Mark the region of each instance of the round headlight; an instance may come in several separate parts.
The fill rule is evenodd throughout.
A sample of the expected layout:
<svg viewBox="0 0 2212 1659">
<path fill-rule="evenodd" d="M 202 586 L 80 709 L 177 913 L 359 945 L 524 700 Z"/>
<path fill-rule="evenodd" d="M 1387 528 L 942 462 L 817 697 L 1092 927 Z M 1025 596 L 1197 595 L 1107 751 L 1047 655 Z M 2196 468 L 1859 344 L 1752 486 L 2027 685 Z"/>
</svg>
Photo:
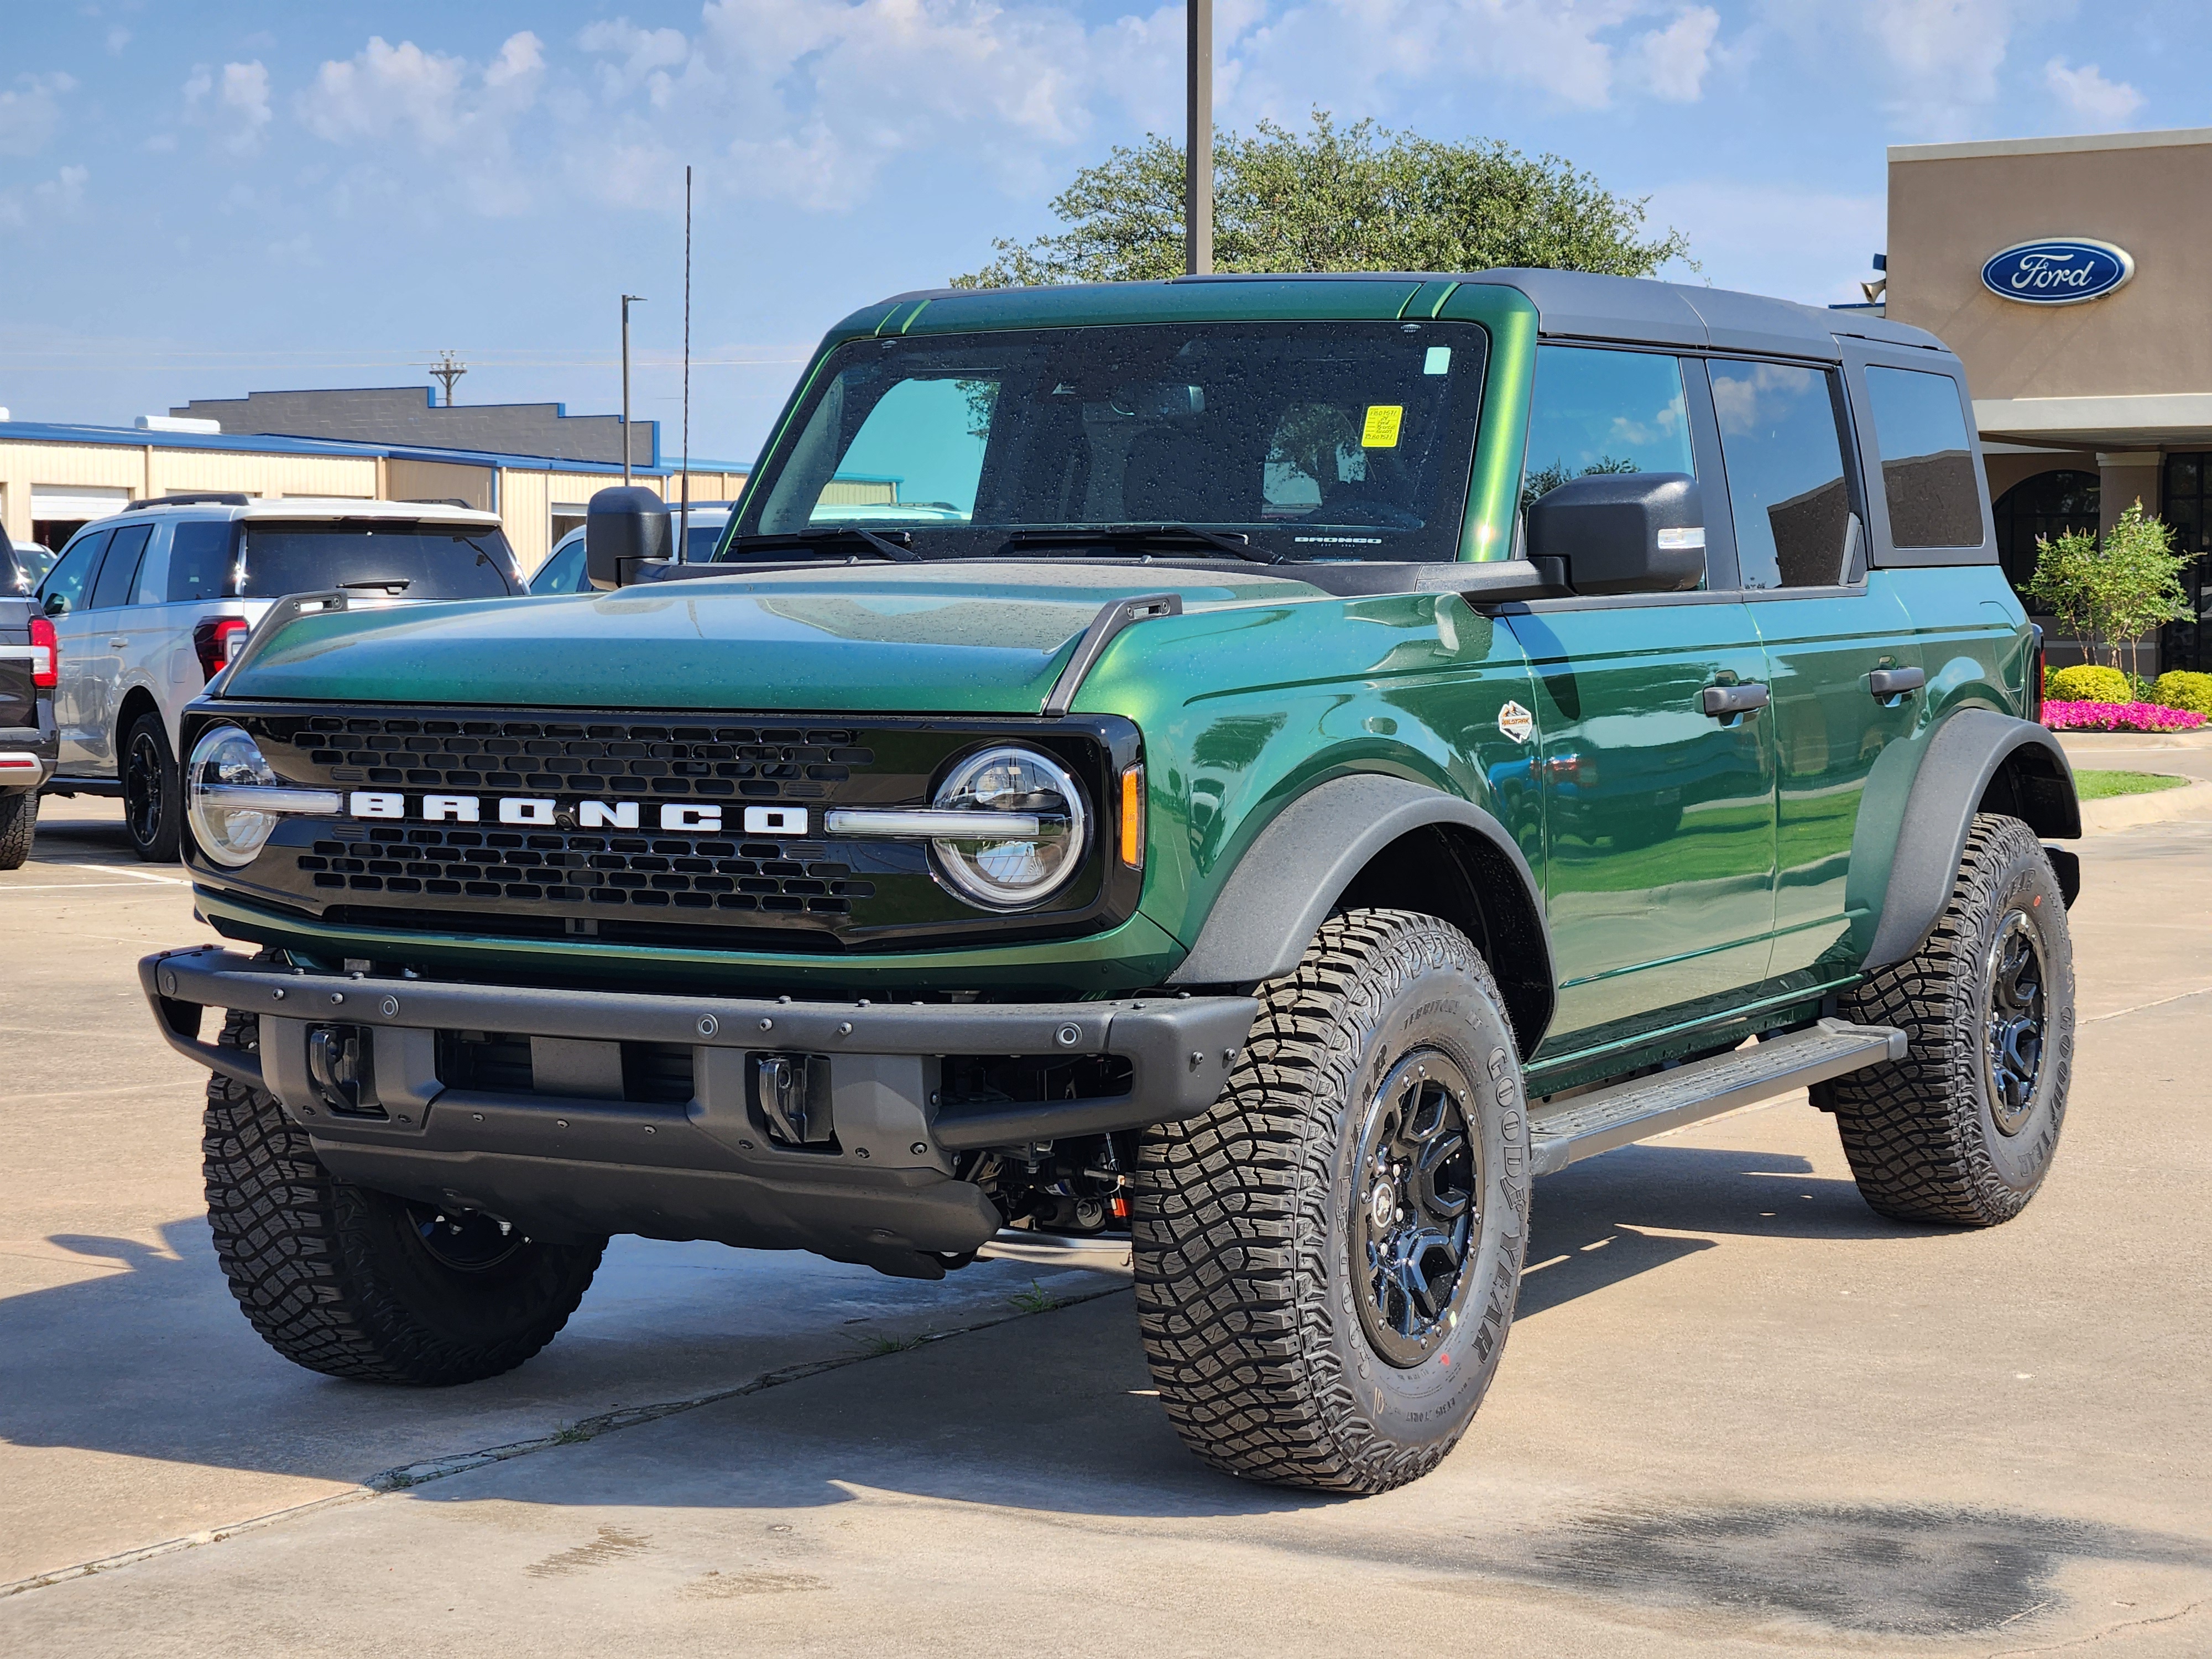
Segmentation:
<svg viewBox="0 0 2212 1659">
<path fill-rule="evenodd" d="M 1033 750 L 1007 746 L 981 750 L 957 763 L 934 795 L 933 805 L 938 811 L 1024 817 L 1035 822 L 1015 834 L 998 826 L 975 836 L 933 838 L 933 864 L 943 882 L 968 901 L 994 908 L 1018 909 L 1038 904 L 1066 883 L 1080 867 L 1087 844 L 1088 817 L 1080 789 L 1073 777 L 1054 760 Z"/>
<path fill-rule="evenodd" d="M 231 789 L 278 787 L 281 782 L 248 733 L 234 725 L 219 725 L 208 729 L 195 745 L 186 768 L 187 814 L 198 842 L 210 859 L 228 867 L 240 867 L 252 861 L 268 841 L 278 821 L 278 814 L 235 805 Z"/>
</svg>

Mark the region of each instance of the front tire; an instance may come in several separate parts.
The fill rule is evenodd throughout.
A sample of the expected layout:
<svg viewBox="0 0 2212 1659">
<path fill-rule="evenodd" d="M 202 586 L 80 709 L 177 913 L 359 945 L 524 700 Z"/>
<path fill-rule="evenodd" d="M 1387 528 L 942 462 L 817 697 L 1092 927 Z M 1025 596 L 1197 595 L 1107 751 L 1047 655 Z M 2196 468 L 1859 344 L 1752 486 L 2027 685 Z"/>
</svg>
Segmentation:
<svg viewBox="0 0 2212 1659">
<path fill-rule="evenodd" d="M 317 1159 L 309 1139 L 271 1096 L 217 1073 L 209 1083 L 203 1165 L 215 1247 L 234 1296 L 253 1328 L 278 1353 L 306 1368 L 337 1377 L 437 1387 L 481 1380 L 514 1369 L 551 1341 L 579 1304 L 601 1259 L 605 1238 L 558 1243 L 532 1240 L 475 1212 L 451 1212 L 335 1181 Z M 254 1017 L 233 1015 L 221 1038 L 226 1046 L 253 1048 Z"/>
<path fill-rule="evenodd" d="M 1148 1131 L 1139 1147 L 1133 1223 L 1136 1294 L 1146 1357 L 1166 1410 L 1187 1447 L 1218 1469 L 1248 1479 L 1324 1490 L 1373 1493 L 1419 1477 L 1443 1459 L 1472 1420 L 1503 1353 L 1525 1251 L 1529 1193 L 1528 1138 L 1516 1046 L 1494 980 L 1468 938 L 1442 920 L 1411 912 L 1363 908 L 1326 921 L 1295 973 L 1263 988 L 1261 1016 L 1223 1097 L 1203 1117 Z"/>
<path fill-rule="evenodd" d="M 180 855 L 181 781 L 160 715 L 150 712 L 137 718 L 125 738 L 121 777 L 126 827 L 136 854 L 145 862 L 175 862 Z"/>
<path fill-rule="evenodd" d="M 0 793 L 0 871 L 18 869 L 28 860 L 32 850 L 40 807 L 40 795 L 34 788 Z"/>
<path fill-rule="evenodd" d="M 2065 1115 L 2075 1033 L 2075 981 L 2064 898 L 2045 853 L 2030 828 L 2016 818 L 1984 814 L 1974 819 L 1948 902 L 1920 950 L 1908 960 L 1874 974 L 1843 1003 L 1845 1018 L 1905 1030 L 1909 1045 L 1905 1060 L 1866 1069 L 1817 1087 L 1814 1103 L 1832 1113 L 1861 1194 L 1876 1212 L 1899 1220 L 1985 1227 L 2011 1219 L 2035 1196 L 2051 1164 Z"/>
</svg>

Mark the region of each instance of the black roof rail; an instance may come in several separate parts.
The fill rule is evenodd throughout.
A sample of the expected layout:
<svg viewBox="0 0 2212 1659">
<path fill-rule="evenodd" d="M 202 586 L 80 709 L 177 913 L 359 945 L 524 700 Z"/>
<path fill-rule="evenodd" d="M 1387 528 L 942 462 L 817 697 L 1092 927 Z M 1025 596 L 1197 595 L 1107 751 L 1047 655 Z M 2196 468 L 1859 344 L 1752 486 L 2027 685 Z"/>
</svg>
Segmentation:
<svg viewBox="0 0 2212 1659">
<path fill-rule="evenodd" d="M 125 511 L 139 510 L 164 506 L 197 504 L 247 505 L 252 498 L 241 492 L 201 492 L 169 494 L 160 497 L 135 501 L 126 504 Z"/>
<path fill-rule="evenodd" d="M 403 498 L 404 504 L 446 506 L 465 510 L 477 510 L 472 503 L 461 498 L 446 497 L 432 498 Z"/>
</svg>

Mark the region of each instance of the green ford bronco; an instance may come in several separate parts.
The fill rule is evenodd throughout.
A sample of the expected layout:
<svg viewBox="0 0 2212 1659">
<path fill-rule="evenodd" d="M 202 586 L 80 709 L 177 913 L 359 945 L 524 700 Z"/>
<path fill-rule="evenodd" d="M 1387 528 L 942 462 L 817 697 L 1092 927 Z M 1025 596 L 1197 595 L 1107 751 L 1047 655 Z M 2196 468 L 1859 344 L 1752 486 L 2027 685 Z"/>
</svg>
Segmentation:
<svg viewBox="0 0 2212 1659">
<path fill-rule="evenodd" d="M 644 491 L 604 491 L 586 530 L 592 593 L 350 611 L 342 592 L 283 601 L 185 716 L 190 860 L 198 915 L 236 946 L 162 952 L 142 973 L 167 1040 L 210 1071 L 204 1164 L 216 1248 L 246 1316 L 282 1354 L 331 1375 L 425 1384 L 486 1377 L 534 1354 L 576 1308 L 611 1233 L 797 1249 L 926 1279 L 963 1267 L 1006 1228 L 1126 1240 L 1143 1340 L 1166 1411 L 1194 1453 L 1239 1476 L 1365 1492 L 1422 1474 L 1468 1428 L 1512 1320 L 1536 1176 L 1714 1113 L 1808 1086 L 1875 1210 L 1905 1221 L 1989 1226 L 2020 1212 L 2050 1170 L 2068 1096 L 2075 992 L 2065 909 L 2079 885 L 2072 775 L 2038 716 L 2040 643 L 2001 572 L 1960 362 L 1917 330 L 1735 294 L 1554 271 L 1237 279 L 902 295 L 840 322 L 803 376 L 711 561 L 672 559 L 667 511 Z M 896 482 L 895 501 L 848 502 L 853 476 Z"/>
</svg>

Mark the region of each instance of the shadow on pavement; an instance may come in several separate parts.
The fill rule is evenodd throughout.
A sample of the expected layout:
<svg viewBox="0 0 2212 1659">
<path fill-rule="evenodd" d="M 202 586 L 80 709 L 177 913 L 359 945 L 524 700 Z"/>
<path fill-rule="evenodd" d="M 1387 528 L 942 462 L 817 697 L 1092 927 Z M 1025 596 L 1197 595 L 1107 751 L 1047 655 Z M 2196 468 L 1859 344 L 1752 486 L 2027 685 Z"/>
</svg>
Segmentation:
<svg viewBox="0 0 2212 1659">
<path fill-rule="evenodd" d="M 362 1481 L 391 1467 L 520 1440 L 603 1413 L 697 1397 L 795 1362 L 894 1352 L 908 1334 L 966 1327 L 1033 1304 L 1036 1267 L 987 1261 L 936 1285 L 889 1279 L 807 1256 L 620 1239 L 569 1328 L 544 1353 L 508 1376 L 452 1390 L 413 1390 L 343 1382 L 296 1369 L 262 1345 L 232 1303 L 200 1217 L 163 1227 L 164 1250 L 125 1238 L 55 1234 L 48 1243 L 118 1271 L 0 1300 L 0 1438 L 26 1446 L 58 1446 L 345 1481 Z M 1813 1178 L 1796 1157 L 1662 1146 L 1625 1150 L 1539 1182 L 1520 1317 L 1525 1319 L 1750 1232 L 1860 1237 L 1904 1234 L 1870 1216 L 1848 1183 Z M 1106 1355 L 1039 1346 L 1021 1408 L 1048 1437 L 1093 1432 L 1054 1421 L 1053 1403 L 1085 1396 Z M 1113 1298 L 1111 1363 L 1146 1389 L 1130 1304 Z M 1190 1468 L 1151 1396 L 1129 1395 L 1135 1419 L 1176 1469 Z M 1071 1273 L 1052 1285 L 1052 1297 L 1097 1293 L 1112 1281 Z M 882 1425 L 865 1419 L 842 1425 L 861 1442 L 879 1445 Z M 944 1347 L 945 1364 L 975 1350 L 964 1340 Z M 965 1398 L 951 1405 L 956 1419 L 977 1409 Z"/>
</svg>

